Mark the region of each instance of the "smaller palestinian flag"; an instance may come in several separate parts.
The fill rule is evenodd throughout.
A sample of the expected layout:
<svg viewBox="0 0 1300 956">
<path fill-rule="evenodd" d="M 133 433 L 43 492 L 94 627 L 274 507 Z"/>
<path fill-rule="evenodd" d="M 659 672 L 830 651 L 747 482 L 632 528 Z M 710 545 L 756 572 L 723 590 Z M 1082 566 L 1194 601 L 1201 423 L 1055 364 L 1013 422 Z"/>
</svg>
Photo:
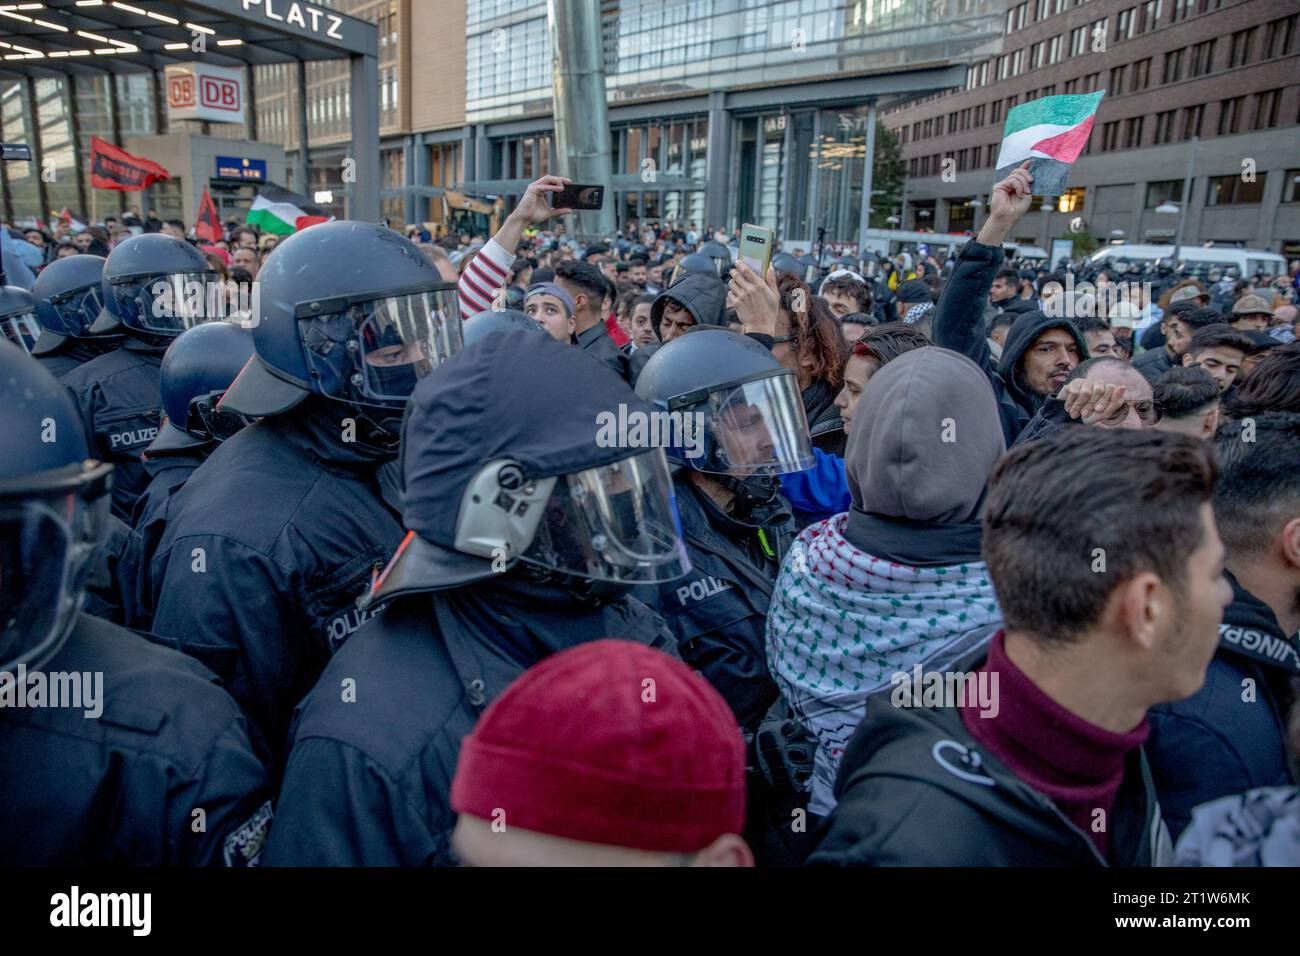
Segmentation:
<svg viewBox="0 0 1300 956">
<path fill-rule="evenodd" d="M 334 217 L 302 196 L 269 182 L 260 190 L 247 215 L 246 224 L 274 234 L 287 235 L 315 224 L 331 221 Z"/>
<path fill-rule="evenodd" d="M 997 162 L 995 182 L 1002 180 L 1026 160 L 1030 161 L 1030 172 L 1033 176 L 1033 194 L 1044 196 L 1059 196 L 1064 192 L 1071 165 L 1081 153 L 1093 127 L 1098 107 L 1106 91 L 1101 90 L 1093 93 L 1048 96 L 1013 107 L 1007 113 L 1003 140 Z"/>
</svg>

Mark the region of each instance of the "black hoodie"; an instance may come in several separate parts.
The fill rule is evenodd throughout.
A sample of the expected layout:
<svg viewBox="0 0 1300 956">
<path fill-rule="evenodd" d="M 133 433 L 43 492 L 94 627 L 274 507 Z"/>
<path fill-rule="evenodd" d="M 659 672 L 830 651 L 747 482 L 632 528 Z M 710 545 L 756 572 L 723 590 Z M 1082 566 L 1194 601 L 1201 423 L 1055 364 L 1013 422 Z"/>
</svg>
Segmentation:
<svg viewBox="0 0 1300 956">
<path fill-rule="evenodd" d="M 994 387 L 1007 445 L 1011 446 L 1043 400 L 1028 393 L 1015 379 L 1023 354 L 1043 332 L 1053 328 L 1063 328 L 1071 333 L 1079 347 L 1081 361 L 1088 356 L 1086 341 L 1067 318 L 1048 318 L 1040 310 L 1025 313 L 1013 324 L 1004 343 L 1000 362 L 995 363 L 989 350 L 983 312 L 993 280 L 1003 259 L 1002 249 L 972 241 L 962 250 L 937 305 L 932 331 L 935 344 L 958 351 L 972 359 L 985 371 Z"/>
<path fill-rule="evenodd" d="M 651 321 L 656 337 L 661 339 L 660 328 L 663 312 L 668 301 L 672 301 L 686 309 L 693 317 L 696 325 L 724 326 L 725 305 L 727 286 L 714 276 L 702 273 L 690 273 L 670 288 L 660 293 L 651 305 Z M 630 357 L 631 372 L 633 385 L 647 361 L 656 352 L 660 342 L 639 348 Z"/>
</svg>

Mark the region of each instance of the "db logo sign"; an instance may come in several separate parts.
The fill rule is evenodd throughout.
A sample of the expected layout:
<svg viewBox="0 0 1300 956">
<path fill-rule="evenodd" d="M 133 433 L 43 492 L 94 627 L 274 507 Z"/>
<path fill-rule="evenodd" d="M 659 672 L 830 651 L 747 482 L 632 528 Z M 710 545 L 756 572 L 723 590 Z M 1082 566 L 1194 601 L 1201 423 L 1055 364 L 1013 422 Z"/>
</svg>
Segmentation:
<svg viewBox="0 0 1300 956">
<path fill-rule="evenodd" d="M 197 105 L 195 93 L 195 79 L 193 75 L 185 74 L 175 74 L 168 77 L 168 106 L 175 108 L 192 107 Z"/>
<path fill-rule="evenodd" d="M 200 107 L 238 112 L 241 110 L 240 87 L 239 81 L 201 74 L 199 78 Z"/>
</svg>

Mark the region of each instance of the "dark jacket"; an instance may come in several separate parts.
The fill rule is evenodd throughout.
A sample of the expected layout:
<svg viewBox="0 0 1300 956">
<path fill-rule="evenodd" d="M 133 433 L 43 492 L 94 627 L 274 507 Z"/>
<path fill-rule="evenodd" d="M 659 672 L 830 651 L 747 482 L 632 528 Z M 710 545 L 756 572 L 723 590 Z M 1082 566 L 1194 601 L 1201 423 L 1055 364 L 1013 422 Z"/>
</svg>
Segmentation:
<svg viewBox="0 0 1300 956">
<path fill-rule="evenodd" d="M 1089 835 L 1069 820 L 1051 800 L 1016 777 L 966 731 L 958 708 L 896 707 L 890 698 L 905 686 L 869 696 L 866 714 L 845 751 L 835 787 L 838 802 L 809 865 L 858 866 L 1154 866 L 1172 863 L 1172 846 L 1163 823 L 1147 760 L 1140 748 L 1130 754 L 1111 817 L 1113 862 L 1103 859 Z M 984 662 L 985 648 L 953 663 L 953 670 L 972 672 Z"/>
<path fill-rule="evenodd" d="M 687 275 L 656 298 L 651 307 L 651 319 L 654 330 L 658 336 L 665 304 L 670 300 L 685 308 L 693 316 L 696 325 L 723 325 L 727 287 L 715 276 L 702 273 L 693 273 Z"/>
<path fill-rule="evenodd" d="M 638 589 L 637 596 L 661 614 L 675 636 L 682 660 L 701 671 L 725 698 L 745 731 L 753 732 L 779 693 L 768 671 L 765 646 L 766 616 L 777 571 L 794 535 L 790 510 L 782 499 L 750 519 L 754 525 L 764 524 L 762 539 L 756 527 L 745 527 L 725 516 L 682 472 L 675 478 L 675 495 L 692 570 L 683 578 Z"/>
<path fill-rule="evenodd" d="M 0 866 L 168 866 L 247 865 L 257 861 L 271 821 L 271 793 L 265 769 L 249 741 L 245 719 L 209 671 L 198 662 L 96 618 L 80 614 L 66 644 L 43 671 L 47 673 L 102 673 L 101 716 L 87 719 L 84 708 L 56 707 L 0 709 L 0 773 L 4 780 L 4 799 L 0 801 Z M 203 810 L 203 827 L 195 828 L 197 809 Z"/>
<path fill-rule="evenodd" d="M 166 526 L 167 507 L 171 499 L 203 461 L 203 456 L 187 454 L 172 454 L 144 461 L 151 478 L 150 483 L 136 503 L 132 523 L 119 551 L 116 577 L 120 603 L 123 610 L 121 622 L 132 629 L 148 631 L 152 628 L 154 589 L 150 583 L 150 563 Z"/>
<path fill-rule="evenodd" d="M 825 381 L 816 380 L 801 393 L 813 445 L 827 454 L 843 457 L 847 440 L 839 407 L 834 404 L 836 393 Z"/>
<path fill-rule="evenodd" d="M 519 673 L 554 650 L 605 637 L 625 638 L 670 651 L 672 642 L 659 618 L 638 601 L 626 597 L 597 608 L 559 597 L 553 589 L 502 579 L 446 592 L 425 593 L 398 599 L 342 646 L 295 714 L 290 755 L 266 858 L 268 866 L 422 866 L 455 864 L 449 843 L 455 819 L 448 803 L 461 742 L 485 708 Z M 346 700 L 347 681 L 355 689 L 354 700 Z"/>
<path fill-rule="evenodd" d="M 1132 364 L 1147 380 L 1153 384 L 1166 372 L 1173 368 L 1174 364 L 1162 344 L 1151 350 L 1144 352 L 1133 359 Z"/>
<path fill-rule="evenodd" d="M 1041 401 L 1028 394 L 1016 380 L 1016 372 L 1023 354 L 1041 333 L 1052 328 L 1065 328 L 1071 332 L 1079 346 L 1081 359 L 1087 356 L 1086 342 L 1067 318 L 1052 319 L 1037 310 L 1022 314 L 1011 327 L 1003 346 L 1001 360 L 995 364 L 987 343 L 987 330 L 983 316 L 994 276 L 1003 260 L 1003 249 L 971 241 L 963 248 L 937 305 L 932 331 L 934 343 L 968 356 L 983 369 L 993 386 L 1008 448 L 1036 412 Z"/>
<path fill-rule="evenodd" d="M 40 355 L 34 356 L 44 368 L 59 379 L 89 361 L 112 349 L 107 347 L 107 343 L 95 344 L 67 338 L 57 350 Z"/>
<path fill-rule="evenodd" d="M 112 483 L 112 510 L 123 522 L 129 522 L 135 502 L 148 484 L 149 478 L 140 457 L 142 451 L 157 435 L 161 415 L 160 366 L 163 351 L 129 339 L 118 348 L 91 360 L 66 374 L 61 381 L 70 389 L 82 417 L 87 437 L 97 458 L 115 464 Z"/>
<path fill-rule="evenodd" d="M 380 463 L 356 446 L 339 442 L 338 423 L 346 409 L 310 398 L 291 413 L 258 421 L 223 442 L 170 500 L 165 527 L 148 568 L 154 608 L 153 630 L 216 670 L 277 757 L 282 751 L 293 707 L 313 685 L 333 651 L 370 616 L 354 606 L 404 537 L 398 517 L 382 499 L 375 473 Z"/>
<path fill-rule="evenodd" d="M 1300 675 L 1300 644 L 1283 632 L 1270 608 L 1249 592 L 1229 573 L 1234 595 L 1220 626 L 1220 643 L 1200 690 L 1190 698 L 1151 709 L 1151 734 L 1147 746 L 1160 800 L 1175 840 L 1187 825 L 1193 808 L 1208 801 L 1260 787 L 1285 785 L 1296 781 L 1288 757 L 1286 721 L 1290 703 L 1289 678 Z"/>
<path fill-rule="evenodd" d="M 608 328 L 603 321 L 576 336 L 576 343 L 579 348 L 586 351 L 612 369 L 630 384 L 633 379 L 629 356 L 620 349 L 609 334 Z"/>
<path fill-rule="evenodd" d="M 1053 396 L 1045 401 L 1020 433 L 1014 444 L 1021 445 L 1035 440 L 1051 438 L 1065 428 L 1080 424 L 1080 420 L 1071 418 L 1066 412 L 1064 402 Z"/>
</svg>

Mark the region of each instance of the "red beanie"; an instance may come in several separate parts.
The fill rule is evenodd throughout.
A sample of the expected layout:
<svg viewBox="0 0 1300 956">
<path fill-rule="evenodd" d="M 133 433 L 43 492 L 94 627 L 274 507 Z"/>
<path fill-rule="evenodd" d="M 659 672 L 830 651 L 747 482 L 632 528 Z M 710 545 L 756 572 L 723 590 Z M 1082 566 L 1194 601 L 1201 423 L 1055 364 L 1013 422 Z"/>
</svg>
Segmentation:
<svg viewBox="0 0 1300 956">
<path fill-rule="evenodd" d="M 724 834 L 741 832 L 744 819 L 744 745 L 736 719 L 718 692 L 688 666 L 660 652 L 626 640 L 605 639 L 580 645 L 548 657 L 515 680 L 488 708 L 462 744 L 451 792 L 452 810 L 489 820 L 504 810 L 504 825 L 573 840 L 657 852 L 694 853 Z"/>
</svg>

